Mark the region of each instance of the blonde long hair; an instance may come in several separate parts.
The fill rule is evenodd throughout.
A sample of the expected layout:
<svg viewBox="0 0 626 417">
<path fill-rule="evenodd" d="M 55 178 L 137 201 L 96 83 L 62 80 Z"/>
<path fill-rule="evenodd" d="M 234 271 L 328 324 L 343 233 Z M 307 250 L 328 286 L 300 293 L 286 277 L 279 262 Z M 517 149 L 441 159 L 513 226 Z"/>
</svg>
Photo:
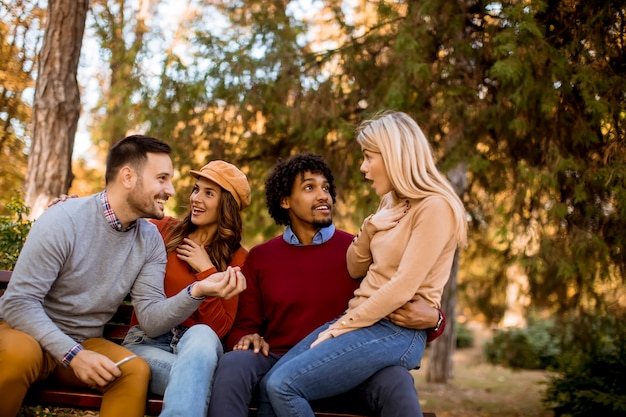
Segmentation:
<svg viewBox="0 0 626 417">
<path fill-rule="evenodd" d="M 456 220 L 456 237 L 459 246 L 463 247 L 467 245 L 467 228 L 466 213 L 462 202 L 447 179 L 437 169 L 429 143 L 416 121 L 403 112 L 388 111 L 380 113 L 373 118 L 362 122 L 357 131 L 356 140 L 362 148 L 381 154 L 384 162 L 387 175 L 396 193 L 402 197 L 417 199 L 435 195 L 440 196 L 446 200 L 452 209 Z"/>
</svg>

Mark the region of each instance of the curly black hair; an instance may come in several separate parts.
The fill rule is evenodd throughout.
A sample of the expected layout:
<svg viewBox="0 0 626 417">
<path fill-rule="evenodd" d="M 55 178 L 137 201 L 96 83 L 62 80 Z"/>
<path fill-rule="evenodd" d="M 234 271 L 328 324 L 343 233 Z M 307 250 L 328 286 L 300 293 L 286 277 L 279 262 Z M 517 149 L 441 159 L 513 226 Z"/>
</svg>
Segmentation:
<svg viewBox="0 0 626 417">
<path fill-rule="evenodd" d="M 334 178 L 330 168 L 321 155 L 316 155 L 309 153 L 304 154 L 298 154 L 293 156 L 287 160 L 280 159 L 274 169 L 268 176 L 265 182 L 266 204 L 270 215 L 278 225 L 290 225 L 290 220 L 289 215 L 287 210 L 281 207 L 281 201 L 283 197 L 290 196 L 297 174 L 303 176 L 305 172 L 309 172 L 323 175 L 327 180 L 329 184 L 329 192 L 332 198 L 333 204 L 335 203 L 336 191 L 334 183 Z"/>
</svg>

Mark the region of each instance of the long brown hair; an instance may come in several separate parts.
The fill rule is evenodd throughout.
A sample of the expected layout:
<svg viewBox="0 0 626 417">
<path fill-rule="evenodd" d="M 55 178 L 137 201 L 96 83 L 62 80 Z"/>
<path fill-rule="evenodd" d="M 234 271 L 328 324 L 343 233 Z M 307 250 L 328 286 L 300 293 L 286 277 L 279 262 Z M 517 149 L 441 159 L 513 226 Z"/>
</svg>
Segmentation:
<svg viewBox="0 0 626 417">
<path fill-rule="evenodd" d="M 231 261 L 232 256 L 241 245 L 242 233 L 242 223 L 241 214 L 237 203 L 231 193 L 222 188 L 221 197 L 217 209 L 217 231 L 213 239 L 205 248 L 211 260 L 218 271 L 225 271 Z M 180 219 L 179 223 L 172 227 L 164 233 L 166 244 L 166 249 L 168 254 L 174 251 L 184 239 L 198 228 L 191 221 L 191 209 L 189 208 L 184 216 Z"/>
</svg>

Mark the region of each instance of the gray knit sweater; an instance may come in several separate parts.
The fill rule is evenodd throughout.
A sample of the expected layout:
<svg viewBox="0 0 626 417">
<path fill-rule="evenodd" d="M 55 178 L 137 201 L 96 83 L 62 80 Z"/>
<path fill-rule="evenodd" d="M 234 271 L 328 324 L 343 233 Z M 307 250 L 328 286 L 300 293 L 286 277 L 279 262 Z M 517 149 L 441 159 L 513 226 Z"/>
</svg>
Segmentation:
<svg viewBox="0 0 626 417">
<path fill-rule="evenodd" d="M 0 316 L 13 327 L 31 335 L 59 361 L 76 343 L 88 338 L 102 337 L 104 325 L 112 316 L 129 291 L 141 326 L 152 337 L 159 335 L 183 321 L 198 307 L 201 301 L 194 300 L 184 291 L 166 300 L 163 288 L 166 257 L 163 241 L 155 226 L 141 218 L 135 228 L 127 232 L 118 232 L 112 229 L 104 216 L 99 194 L 92 196 L 70 200 L 47 209 L 34 223 L 19 257 L 6 292 L 0 299 Z"/>
</svg>

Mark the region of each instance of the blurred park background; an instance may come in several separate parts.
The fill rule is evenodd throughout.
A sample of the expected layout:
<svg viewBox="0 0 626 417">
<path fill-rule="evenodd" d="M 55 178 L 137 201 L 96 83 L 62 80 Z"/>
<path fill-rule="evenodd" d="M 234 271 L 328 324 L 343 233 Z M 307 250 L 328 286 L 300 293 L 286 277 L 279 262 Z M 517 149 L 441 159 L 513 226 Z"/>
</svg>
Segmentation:
<svg viewBox="0 0 626 417">
<path fill-rule="evenodd" d="M 177 195 L 168 202 L 167 213 L 174 216 L 184 210 L 191 185 L 188 171 L 220 158 L 240 166 L 252 184 L 252 204 L 244 213 L 245 246 L 250 247 L 281 232 L 266 214 L 263 181 L 276 161 L 301 151 L 322 154 L 332 167 L 338 191 L 335 219 L 337 226 L 355 234 L 363 218 L 375 210 L 377 199 L 358 170 L 362 158 L 353 133 L 358 122 L 383 109 L 406 111 L 417 120 L 431 143 L 440 166 L 464 200 L 470 226 L 470 246 L 460 252 L 442 303 L 449 320 L 445 335 L 428 347 L 426 365 L 419 371 L 428 387 L 459 384 L 458 350 L 475 345 L 475 325 L 490 332 L 480 349 L 480 361 L 511 369 L 544 370 L 549 377 L 537 398 L 538 407 L 557 416 L 626 416 L 626 274 L 626 5 L 623 0 L 380 0 L 0 0 L 0 269 L 11 269 L 31 224 L 52 198 L 63 193 L 92 194 L 104 187 L 104 160 L 108 147 L 128 134 L 141 133 L 161 138 L 172 146 Z"/>
</svg>

